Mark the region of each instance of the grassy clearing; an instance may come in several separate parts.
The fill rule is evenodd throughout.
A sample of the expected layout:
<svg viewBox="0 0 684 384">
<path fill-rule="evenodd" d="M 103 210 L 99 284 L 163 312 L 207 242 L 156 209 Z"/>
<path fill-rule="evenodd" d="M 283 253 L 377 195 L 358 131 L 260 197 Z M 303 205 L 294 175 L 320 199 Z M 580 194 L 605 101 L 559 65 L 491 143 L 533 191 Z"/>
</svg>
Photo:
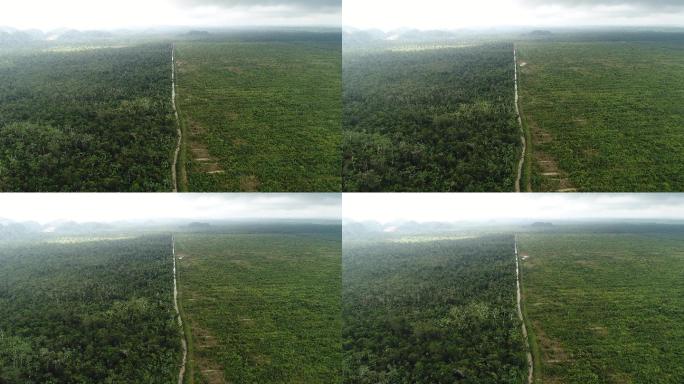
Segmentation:
<svg viewBox="0 0 684 384">
<path fill-rule="evenodd" d="M 182 308 L 190 339 L 189 363 L 186 383 L 340 383 L 341 348 L 340 337 L 341 332 L 340 303 L 341 276 L 339 227 L 334 231 L 317 228 L 318 232 L 279 234 L 272 233 L 240 234 L 203 233 L 179 234 L 176 238 Z"/>
<path fill-rule="evenodd" d="M 684 187 L 684 114 L 681 101 L 684 97 L 684 41 L 675 39 L 665 40 L 665 34 L 662 41 L 651 35 L 648 41 L 611 41 L 517 42 L 519 60 L 519 87 L 523 119 L 532 139 L 530 150 L 532 172 L 530 178 L 533 190 L 548 191 L 574 188 L 583 191 L 682 191 Z"/>
<path fill-rule="evenodd" d="M 525 234 L 518 236 L 521 255 L 529 257 L 523 262 L 525 307 L 536 345 L 537 382 L 578 384 L 607 383 L 679 383 L 684 381 L 684 368 L 681 364 L 681 358 L 684 354 L 684 321 L 682 273 L 684 269 L 684 236 L 681 230 L 668 232 L 580 233 Z"/>
<path fill-rule="evenodd" d="M 182 188 L 195 191 L 337 191 L 341 189 L 340 165 L 341 57 L 339 34 L 306 34 L 294 41 L 259 41 L 221 40 L 177 42 L 178 105 L 185 138 L 182 157 L 187 176 L 181 178 Z"/>
</svg>

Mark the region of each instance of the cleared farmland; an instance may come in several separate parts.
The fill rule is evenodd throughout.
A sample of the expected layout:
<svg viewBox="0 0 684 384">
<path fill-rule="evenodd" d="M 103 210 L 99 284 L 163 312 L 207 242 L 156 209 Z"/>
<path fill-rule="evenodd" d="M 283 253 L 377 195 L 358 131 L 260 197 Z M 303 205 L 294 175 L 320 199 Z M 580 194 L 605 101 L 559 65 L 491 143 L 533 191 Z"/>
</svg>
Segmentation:
<svg viewBox="0 0 684 384">
<path fill-rule="evenodd" d="M 178 106 L 185 138 L 181 153 L 180 190 L 201 191 L 336 191 L 341 189 L 340 165 L 341 67 L 341 45 L 339 33 L 305 33 L 305 34 L 261 36 L 257 38 L 237 37 L 180 42 L 176 44 L 177 62 Z"/>
<path fill-rule="evenodd" d="M 527 189 L 537 191 L 684 191 L 684 110 L 681 102 L 684 98 L 684 40 L 681 36 L 650 34 L 643 36 L 644 41 L 637 41 L 640 36 L 631 36 L 633 41 L 600 41 L 599 35 L 588 41 L 525 41 L 517 43 L 520 98 L 523 120 L 531 142 L 528 146 Z"/>
<path fill-rule="evenodd" d="M 684 268 L 684 234 L 681 227 L 655 226 L 637 228 L 626 226 L 615 230 L 566 233 L 527 234 L 519 235 L 519 246 L 523 260 L 523 278 L 525 309 L 535 357 L 535 383 L 591 384 L 596 383 L 679 383 L 684 382 L 684 368 L 681 364 L 684 348 L 684 286 L 681 281 Z"/>
<path fill-rule="evenodd" d="M 176 235 L 176 251 L 178 259 L 180 300 L 189 343 L 189 350 L 186 383 L 338 383 L 341 379 L 341 317 L 340 312 L 341 264 L 340 226 L 313 226 L 300 228 L 286 227 L 250 230 L 243 233 L 185 233 Z"/>
</svg>

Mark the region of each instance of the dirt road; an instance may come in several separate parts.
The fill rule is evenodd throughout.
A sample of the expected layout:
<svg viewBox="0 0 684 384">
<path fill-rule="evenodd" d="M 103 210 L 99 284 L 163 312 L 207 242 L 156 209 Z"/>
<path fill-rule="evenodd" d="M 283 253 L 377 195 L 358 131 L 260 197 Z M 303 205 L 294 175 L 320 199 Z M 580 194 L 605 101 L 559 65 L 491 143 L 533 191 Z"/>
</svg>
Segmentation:
<svg viewBox="0 0 684 384">
<path fill-rule="evenodd" d="M 175 237 L 176 236 L 172 235 L 172 250 L 173 264 L 174 286 L 174 306 L 178 321 L 179 326 L 181 329 L 182 334 L 181 339 L 182 349 L 183 351 L 182 364 L 180 368 L 178 380 L 178 384 L 183 384 L 183 382 L 187 357 L 187 347 L 182 320 L 179 310 L 178 303 L 177 277 L 176 266 L 175 241 Z"/>
<path fill-rule="evenodd" d="M 177 134 L 178 138 L 173 160 L 172 167 L 172 174 L 173 192 L 178 192 L 177 173 L 177 164 L 181 145 L 182 137 L 182 133 L 179 120 L 178 113 L 176 107 L 175 65 L 175 43 L 172 47 L 172 56 L 171 60 L 172 72 L 172 93 L 171 100 L 176 122 L 177 130 Z"/>
<path fill-rule="evenodd" d="M 528 363 L 528 384 L 532 384 L 533 380 L 533 361 L 530 349 L 530 345 L 527 331 L 521 307 L 522 303 L 521 293 L 520 272 L 519 257 L 518 250 L 517 235 L 515 235 L 515 245 L 514 245 L 516 264 L 516 270 L 517 292 L 517 312 L 522 324 L 522 330 L 523 336 L 525 340 L 526 346 L 526 352 Z"/>
<path fill-rule="evenodd" d="M 515 107 L 517 119 L 519 126 L 521 135 L 522 151 L 521 157 L 519 161 L 515 187 L 515 192 L 521 192 L 520 184 L 521 180 L 522 172 L 526 154 L 526 141 L 520 113 L 519 110 L 518 82 L 517 69 L 517 54 L 515 46 L 513 50 L 514 56 L 514 61 L 515 97 Z"/>
</svg>

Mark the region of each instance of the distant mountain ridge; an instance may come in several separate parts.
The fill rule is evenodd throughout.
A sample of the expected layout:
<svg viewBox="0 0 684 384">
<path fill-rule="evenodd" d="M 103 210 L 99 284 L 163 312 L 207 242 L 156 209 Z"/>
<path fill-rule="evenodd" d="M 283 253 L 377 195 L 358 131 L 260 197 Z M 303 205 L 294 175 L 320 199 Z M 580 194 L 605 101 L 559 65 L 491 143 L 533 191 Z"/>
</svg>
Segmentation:
<svg viewBox="0 0 684 384">
<path fill-rule="evenodd" d="M 25 30 L 19 30 L 8 27 L 0 27 L 0 45 L 17 45 L 40 42 L 83 42 L 88 41 L 110 39 L 116 35 L 110 32 L 93 30 L 87 31 L 83 31 L 72 29 L 59 29 L 46 32 L 37 29 Z"/>
</svg>

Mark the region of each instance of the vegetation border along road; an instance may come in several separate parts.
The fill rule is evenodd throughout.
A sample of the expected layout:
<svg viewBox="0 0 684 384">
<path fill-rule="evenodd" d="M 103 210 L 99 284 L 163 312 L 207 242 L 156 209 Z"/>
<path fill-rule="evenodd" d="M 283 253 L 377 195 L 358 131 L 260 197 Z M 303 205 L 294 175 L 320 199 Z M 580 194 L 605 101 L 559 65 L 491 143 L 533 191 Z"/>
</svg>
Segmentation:
<svg viewBox="0 0 684 384">
<path fill-rule="evenodd" d="M 172 243 L 173 271 L 174 275 L 174 307 L 177 315 L 178 323 L 182 333 L 181 338 L 181 342 L 183 351 L 182 364 L 179 371 L 178 384 L 184 384 L 184 377 L 185 369 L 187 358 L 187 346 L 185 333 L 185 329 L 183 325 L 182 318 L 179 310 L 178 303 L 177 276 L 176 260 L 175 247 L 175 237 L 172 233 L 171 237 Z"/>
<path fill-rule="evenodd" d="M 520 183 L 523 171 L 523 167 L 525 162 L 526 152 L 526 145 L 525 132 L 523 128 L 522 121 L 519 109 L 518 81 L 517 68 L 517 57 L 515 44 L 513 49 L 514 65 L 514 76 L 515 98 L 515 107 L 517 119 L 520 130 L 521 136 L 521 141 L 522 147 L 521 156 L 518 165 L 516 181 L 515 186 L 515 192 L 521 192 Z M 516 253 L 517 256 L 517 250 Z"/>
<path fill-rule="evenodd" d="M 526 350 L 528 365 L 528 384 L 533 384 L 534 367 L 533 358 L 531 352 L 532 348 L 529 339 L 525 317 L 522 310 L 522 298 L 520 277 L 521 273 L 518 250 L 517 233 L 514 238 L 515 239 L 514 246 L 516 265 L 516 281 L 517 285 L 516 289 L 517 293 L 517 309 L 518 315 L 521 321 L 522 333 L 525 340 L 527 352 Z"/>
<path fill-rule="evenodd" d="M 179 118 L 175 100 L 176 100 L 175 72 L 175 44 L 172 44 L 171 60 L 172 74 L 172 105 L 175 117 L 178 139 L 174 154 L 172 166 L 172 172 L 173 192 L 178 192 L 177 170 L 177 166 L 182 139 L 182 132 Z M 174 258 L 175 261 L 175 255 Z"/>
<path fill-rule="evenodd" d="M 528 384 L 541 383 L 541 374 L 542 370 L 541 357 L 541 352 L 536 335 L 535 330 L 530 321 L 527 312 L 524 300 L 525 294 L 525 287 L 522 281 L 520 285 L 521 299 L 520 303 L 523 321 L 527 331 L 527 341 L 532 360 L 533 368 L 533 372 L 531 377 L 532 381 Z M 516 247 L 516 259 L 519 249 L 517 243 L 518 236 L 516 233 L 515 237 Z M 519 270 L 519 278 L 521 282 L 523 278 L 523 271 L 521 267 Z"/>
</svg>

